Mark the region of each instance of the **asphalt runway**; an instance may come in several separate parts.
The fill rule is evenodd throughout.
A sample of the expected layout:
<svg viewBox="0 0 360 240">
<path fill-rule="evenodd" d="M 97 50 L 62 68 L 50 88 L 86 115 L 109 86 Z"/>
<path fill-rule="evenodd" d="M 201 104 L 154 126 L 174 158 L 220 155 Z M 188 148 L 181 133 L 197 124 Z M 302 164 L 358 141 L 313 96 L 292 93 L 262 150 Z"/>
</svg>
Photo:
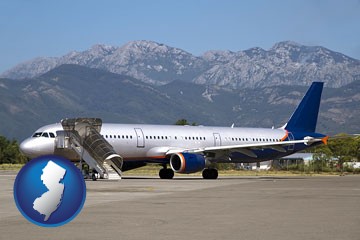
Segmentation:
<svg viewBox="0 0 360 240">
<path fill-rule="evenodd" d="M 28 222 L 17 209 L 13 200 L 12 191 L 15 175 L 10 172 L 0 172 L 0 239 L 99 239 L 169 239 L 173 240 L 182 239 L 252 239 L 287 239 L 335 239 L 360 240 L 360 176 L 304 177 L 221 177 L 217 180 L 204 180 L 200 178 L 177 177 L 172 180 L 161 180 L 156 178 L 142 177 L 125 178 L 118 182 L 104 181 L 87 181 L 87 199 L 82 212 L 71 222 L 63 226 L 55 228 L 43 228 Z"/>
</svg>

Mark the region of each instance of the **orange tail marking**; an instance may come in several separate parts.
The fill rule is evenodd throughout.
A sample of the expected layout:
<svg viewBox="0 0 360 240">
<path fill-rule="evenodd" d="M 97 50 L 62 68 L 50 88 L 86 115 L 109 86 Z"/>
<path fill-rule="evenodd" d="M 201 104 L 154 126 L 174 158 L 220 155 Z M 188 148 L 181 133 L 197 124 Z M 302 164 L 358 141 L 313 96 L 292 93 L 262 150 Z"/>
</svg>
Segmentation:
<svg viewBox="0 0 360 240">
<path fill-rule="evenodd" d="M 327 137 L 322 138 L 322 141 L 326 146 L 328 143 L 329 136 L 325 136 Z"/>
<path fill-rule="evenodd" d="M 289 134 L 289 133 L 286 129 L 286 133 L 284 137 L 280 139 L 282 140 L 280 141 L 285 141 L 287 138 Z"/>
</svg>

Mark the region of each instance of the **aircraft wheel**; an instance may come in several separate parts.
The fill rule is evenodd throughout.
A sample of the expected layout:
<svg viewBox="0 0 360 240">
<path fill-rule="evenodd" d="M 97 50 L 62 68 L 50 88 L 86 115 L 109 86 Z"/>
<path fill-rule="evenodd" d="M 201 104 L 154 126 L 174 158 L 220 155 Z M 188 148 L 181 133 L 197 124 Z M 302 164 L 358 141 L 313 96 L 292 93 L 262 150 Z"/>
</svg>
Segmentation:
<svg viewBox="0 0 360 240">
<path fill-rule="evenodd" d="M 97 179 L 95 173 L 93 173 L 91 177 L 93 181 L 96 181 Z"/>
<path fill-rule="evenodd" d="M 211 169 L 211 179 L 217 179 L 218 177 L 218 170 L 216 169 Z"/>
<path fill-rule="evenodd" d="M 209 169 L 204 169 L 202 172 L 203 179 L 209 179 L 209 174 L 210 176 Z"/>
<path fill-rule="evenodd" d="M 160 170 L 159 173 L 159 177 L 162 179 L 172 179 L 174 177 L 174 173 L 172 169 L 171 169 L 164 168 Z"/>
<path fill-rule="evenodd" d="M 203 178 L 206 179 L 217 179 L 218 177 L 218 173 L 217 169 L 204 169 L 202 173 Z"/>
</svg>

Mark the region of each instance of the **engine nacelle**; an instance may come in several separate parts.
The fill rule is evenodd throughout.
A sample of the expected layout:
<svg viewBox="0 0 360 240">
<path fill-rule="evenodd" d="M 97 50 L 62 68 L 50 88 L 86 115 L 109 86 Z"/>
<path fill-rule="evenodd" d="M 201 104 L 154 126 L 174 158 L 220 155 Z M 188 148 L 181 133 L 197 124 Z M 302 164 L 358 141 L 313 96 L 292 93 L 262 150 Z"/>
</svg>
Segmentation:
<svg viewBox="0 0 360 240">
<path fill-rule="evenodd" d="M 204 156 L 203 156 L 199 154 L 183 153 L 177 153 L 170 156 L 170 165 L 173 171 L 177 173 L 192 173 L 200 171 L 204 169 L 206 164 L 206 160 L 205 160 Z"/>
</svg>

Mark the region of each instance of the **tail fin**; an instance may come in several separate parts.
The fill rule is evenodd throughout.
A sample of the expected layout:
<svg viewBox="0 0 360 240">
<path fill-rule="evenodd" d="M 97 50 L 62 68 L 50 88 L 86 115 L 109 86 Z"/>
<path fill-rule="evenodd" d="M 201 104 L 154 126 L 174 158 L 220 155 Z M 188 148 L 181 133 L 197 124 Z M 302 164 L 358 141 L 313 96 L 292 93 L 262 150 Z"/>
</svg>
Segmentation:
<svg viewBox="0 0 360 240">
<path fill-rule="evenodd" d="M 311 132 L 315 132 L 317 121 L 320 104 L 321 97 L 323 86 L 323 82 L 313 82 L 312 84 L 289 120 L 285 127 L 286 130 L 292 131 Z"/>
</svg>

